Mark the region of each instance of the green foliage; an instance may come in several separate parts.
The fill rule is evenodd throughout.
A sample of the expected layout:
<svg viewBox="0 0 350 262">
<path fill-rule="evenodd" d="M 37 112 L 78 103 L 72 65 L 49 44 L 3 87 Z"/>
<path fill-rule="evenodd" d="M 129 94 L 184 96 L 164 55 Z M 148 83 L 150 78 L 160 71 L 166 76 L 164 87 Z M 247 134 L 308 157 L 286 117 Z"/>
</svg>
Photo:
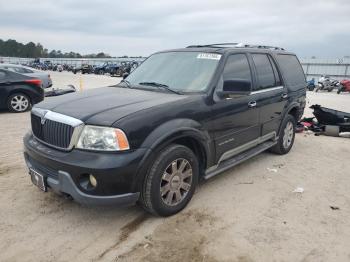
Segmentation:
<svg viewBox="0 0 350 262">
<path fill-rule="evenodd" d="M 10 39 L 6 41 L 0 39 L 0 56 L 9 57 L 13 57 L 36 58 L 111 58 L 111 56 L 102 52 L 95 54 L 82 55 L 78 53 L 73 52 L 69 52 L 63 53 L 59 50 L 53 50 L 49 52 L 49 50 L 45 48 L 39 43 L 36 44 L 32 42 L 25 44 L 20 43 L 15 40 Z"/>
</svg>

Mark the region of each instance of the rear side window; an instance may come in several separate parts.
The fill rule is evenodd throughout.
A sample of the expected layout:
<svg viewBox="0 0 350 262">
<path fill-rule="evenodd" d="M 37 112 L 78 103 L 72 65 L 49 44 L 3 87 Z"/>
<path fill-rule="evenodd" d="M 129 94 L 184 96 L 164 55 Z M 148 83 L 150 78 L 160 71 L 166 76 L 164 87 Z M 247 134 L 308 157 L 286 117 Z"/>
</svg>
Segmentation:
<svg viewBox="0 0 350 262">
<path fill-rule="evenodd" d="M 284 78 L 286 84 L 290 87 L 294 89 L 303 88 L 305 88 L 306 84 L 306 80 L 305 77 L 304 72 L 296 56 L 294 55 L 290 55 L 280 54 L 278 55 L 277 56 L 277 61 L 282 71 Z"/>
<path fill-rule="evenodd" d="M 9 67 L 9 70 L 13 71 L 13 72 L 25 74 L 26 73 L 32 73 L 34 72 L 25 68 L 19 67 Z"/>
<path fill-rule="evenodd" d="M 266 54 L 252 54 L 252 56 L 255 66 L 257 73 L 258 81 L 258 85 L 257 90 L 260 90 L 268 88 L 275 87 L 276 85 L 275 74 L 269 58 Z"/>
</svg>

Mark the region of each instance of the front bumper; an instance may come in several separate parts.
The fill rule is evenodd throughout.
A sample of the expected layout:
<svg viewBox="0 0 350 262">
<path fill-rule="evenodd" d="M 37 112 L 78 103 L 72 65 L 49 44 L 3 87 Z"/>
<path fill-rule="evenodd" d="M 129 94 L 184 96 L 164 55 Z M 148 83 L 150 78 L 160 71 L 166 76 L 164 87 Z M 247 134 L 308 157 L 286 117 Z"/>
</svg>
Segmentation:
<svg viewBox="0 0 350 262">
<path fill-rule="evenodd" d="M 82 204 L 93 205 L 130 205 L 135 203 L 139 197 L 139 192 L 135 192 L 134 179 L 147 149 L 139 149 L 131 152 L 117 153 L 90 152 L 79 150 L 73 150 L 69 152 L 65 152 L 53 149 L 42 144 L 35 139 L 32 134 L 28 133 L 24 138 L 24 155 L 27 166 L 43 175 L 48 187 L 56 192 L 68 194 L 76 201 Z M 97 187 L 92 189 L 84 187 L 83 178 L 87 174 L 93 174 L 97 180 Z"/>
</svg>

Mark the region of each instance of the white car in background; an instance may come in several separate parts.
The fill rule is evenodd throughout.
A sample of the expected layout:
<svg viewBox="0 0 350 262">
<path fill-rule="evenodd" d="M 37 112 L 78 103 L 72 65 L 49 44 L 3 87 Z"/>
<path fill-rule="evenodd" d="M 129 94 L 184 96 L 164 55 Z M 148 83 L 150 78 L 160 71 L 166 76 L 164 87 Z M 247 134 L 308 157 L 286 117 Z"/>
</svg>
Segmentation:
<svg viewBox="0 0 350 262">
<path fill-rule="evenodd" d="M 20 65 L 14 64 L 1 64 L 0 62 L 0 69 L 5 69 L 21 74 L 27 75 L 27 76 L 39 78 L 42 82 L 42 86 L 44 89 L 52 86 L 52 81 L 49 73 L 33 69 L 33 68 L 28 67 Z"/>
</svg>

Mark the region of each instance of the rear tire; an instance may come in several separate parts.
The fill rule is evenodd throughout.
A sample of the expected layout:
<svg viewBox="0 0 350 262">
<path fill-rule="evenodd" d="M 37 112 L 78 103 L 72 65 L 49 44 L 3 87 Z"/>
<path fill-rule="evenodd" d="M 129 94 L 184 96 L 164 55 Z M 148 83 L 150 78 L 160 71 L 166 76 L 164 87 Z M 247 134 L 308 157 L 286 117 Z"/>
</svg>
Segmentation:
<svg viewBox="0 0 350 262">
<path fill-rule="evenodd" d="M 192 151 L 188 148 L 182 145 L 172 144 L 159 152 L 148 173 L 145 178 L 141 195 L 141 204 L 145 210 L 155 215 L 164 216 L 169 216 L 177 213 L 186 207 L 193 195 L 197 184 L 199 171 L 198 160 Z"/>
<path fill-rule="evenodd" d="M 30 110 L 32 106 L 30 98 L 26 95 L 22 93 L 16 93 L 9 96 L 7 102 L 8 108 L 10 112 L 20 113 L 23 112 Z"/>
<path fill-rule="evenodd" d="M 294 117 L 292 115 L 288 114 L 283 121 L 280 128 L 279 136 L 277 144 L 271 148 L 270 149 L 269 151 L 280 155 L 287 154 L 291 149 L 294 143 L 295 137 L 296 125 L 296 121 Z"/>
</svg>

